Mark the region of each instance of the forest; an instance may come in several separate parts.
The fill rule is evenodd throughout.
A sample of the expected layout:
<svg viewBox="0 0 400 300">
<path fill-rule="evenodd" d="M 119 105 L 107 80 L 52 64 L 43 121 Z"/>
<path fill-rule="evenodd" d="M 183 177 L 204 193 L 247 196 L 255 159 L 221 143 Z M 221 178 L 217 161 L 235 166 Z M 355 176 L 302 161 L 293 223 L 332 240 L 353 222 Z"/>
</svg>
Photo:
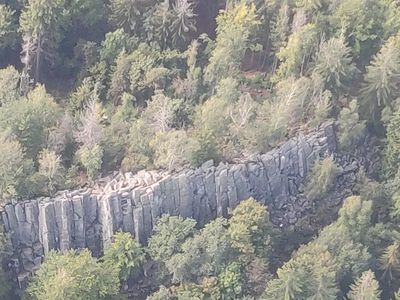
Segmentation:
<svg viewBox="0 0 400 300">
<path fill-rule="evenodd" d="M 371 173 L 359 169 L 353 194 L 334 208 L 325 209 L 340 167 L 331 155 L 316 162 L 304 183 L 304 193 L 315 205 L 309 215 L 320 222 L 301 222 L 281 229 L 271 223 L 267 207 L 252 199 L 241 202 L 227 218 L 220 217 L 201 227 L 192 219 L 166 215 L 159 219 L 147 244 L 143 246 L 128 233 L 116 233 L 110 246 L 101 257 L 93 257 L 89 250 L 52 251 L 24 290 L 16 289 L 6 269 L 0 271 L 0 299 L 64 300 L 131 299 L 164 300 L 256 300 L 316 300 L 347 299 L 351 300 L 400 299 L 400 2 L 396 0 L 0 0 L 0 204 L 41 196 L 52 196 L 58 191 L 93 185 L 100 178 L 116 172 L 136 172 L 144 169 L 177 172 L 185 168 L 201 166 L 206 161 L 234 163 L 254 154 L 267 152 L 300 132 L 312 132 L 328 121 L 336 125 L 340 152 L 352 155 L 369 136 L 380 142 L 371 146 L 379 155 L 379 163 Z M 0 252 L 4 262 L 8 254 L 6 236 L 2 234 Z M 132 297 L 131 291 L 139 281 L 146 287 Z"/>
</svg>

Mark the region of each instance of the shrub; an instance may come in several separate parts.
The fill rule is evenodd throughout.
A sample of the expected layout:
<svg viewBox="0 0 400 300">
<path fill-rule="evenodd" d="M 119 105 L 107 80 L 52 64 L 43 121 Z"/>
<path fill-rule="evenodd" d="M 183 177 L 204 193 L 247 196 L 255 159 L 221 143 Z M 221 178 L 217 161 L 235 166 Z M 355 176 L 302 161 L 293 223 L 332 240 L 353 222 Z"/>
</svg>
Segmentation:
<svg viewBox="0 0 400 300">
<path fill-rule="evenodd" d="M 340 131 L 339 132 L 339 144 L 341 148 L 347 150 L 353 146 L 359 141 L 364 131 L 365 127 L 365 121 L 360 121 L 358 111 L 358 105 L 357 100 L 353 99 L 349 104 L 349 106 L 342 109 L 338 118 Z"/>
<path fill-rule="evenodd" d="M 92 179 L 94 179 L 98 174 L 101 169 L 103 154 L 103 149 L 97 144 L 92 147 L 85 147 L 80 150 L 79 156 L 81 164 L 83 165 L 87 172 L 88 176 Z"/>
<path fill-rule="evenodd" d="M 311 200 L 315 200 L 320 199 L 326 196 L 333 186 L 339 171 L 339 167 L 335 163 L 332 156 L 331 156 L 321 160 L 317 161 L 311 169 L 307 179 L 307 183 L 305 191 L 307 197 Z"/>
<path fill-rule="evenodd" d="M 33 161 L 25 158 L 23 149 L 21 145 L 18 141 L 10 141 L 5 138 L 0 136 L 1 151 L 0 160 L 0 200 L 8 199 L 25 193 L 26 191 L 27 178 L 33 173 Z"/>
<path fill-rule="evenodd" d="M 174 130 L 164 133 L 159 133 L 154 140 L 152 140 L 150 144 L 154 150 L 154 163 L 156 167 L 166 168 L 171 171 L 183 166 L 188 163 L 193 155 L 193 151 L 198 148 L 196 141 L 187 135 L 186 131 L 182 130 Z"/>
</svg>

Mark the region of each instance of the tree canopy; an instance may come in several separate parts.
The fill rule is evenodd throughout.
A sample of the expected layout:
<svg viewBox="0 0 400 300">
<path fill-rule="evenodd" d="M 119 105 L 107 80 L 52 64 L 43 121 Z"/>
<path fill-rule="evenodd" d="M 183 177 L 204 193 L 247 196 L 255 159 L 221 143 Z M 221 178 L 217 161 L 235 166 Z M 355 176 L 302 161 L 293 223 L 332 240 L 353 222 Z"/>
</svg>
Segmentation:
<svg viewBox="0 0 400 300">
<path fill-rule="evenodd" d="M 164 174 L 202 166 L 259 160 L 260 155 L 297 135 L 314 132 L 329 121 L 334 124 L 337 147 L 335 153 L 317 144 L 308 146 L 322 151 L 312 165 L 291 165 L 308 172 L 295 179 L 278 156 L 273 158 L 284 180 L 268 185 L 268 202 L 260 203 L 255 198 L 242 202 L 225 217 L 219 217 L 204 224 L 172 214 L 152 219 L 153 232 L 147 243 L 140 245 L 138 238 L 126 233 L 117 233 L 100 258 L 94 258 L 88 250 L 75 249 L 64 253 L 50 253 L 30 282 L 27 292 L 28 299 L 113 299 L 133 294 L 136 286 L 142 299 L 222 299 L 392 299 L 399 292 L 400 138 L 398 131 L 400 124 L 400 5 L 398 0 L 7 0 L 0 3 L 0 205 L 43 196 L 52 198 L 61 190 L 97 186 L 99 178 L 120 172 L 134 172 L 154 168 Z M 290 197 L 281 208 L 272 189 L 287 179 L 290 183 L 286 188 L 297 197 Z M 299 160 L 310 155 L 309 150 L 291 154 Z M 249 166 L 247 174 L 269 179 L 271 174 L 254 174 Z M 0 298 L 9 292 L 9 288 L 0 284 Z M 7 282 L 10 273 L 0 273 L 0 282 Z M 297 219 L 296 223 L 281 221 Z"/>
</svg>

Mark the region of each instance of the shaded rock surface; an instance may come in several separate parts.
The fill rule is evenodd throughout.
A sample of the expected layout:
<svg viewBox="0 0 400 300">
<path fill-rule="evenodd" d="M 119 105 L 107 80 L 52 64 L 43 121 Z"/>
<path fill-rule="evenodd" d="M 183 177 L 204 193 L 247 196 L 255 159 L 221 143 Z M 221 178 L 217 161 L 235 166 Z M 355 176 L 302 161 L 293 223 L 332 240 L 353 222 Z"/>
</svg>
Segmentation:
<svg viewBox="0 0 400 300">
<path fill-rule="evenodd" d="M 272 151 L 237 164 L 222 164 L 215 166 L 209 162 L 197 169 L 188 169 L 176 174 L 142 171 L 136 174 L 129 173 L 99 180 L 96 186 L 90 189 L 60 192 L 52 198 L 40 198 L 7 204 L 0 210 L 1 220 L 12 245 L 13 253 L 8 265 L 9 269 L 14 273 L 17 283 L 23 288 L 29 275 L 39 267 L 46 253 L 54 249 L 60 250 L 89 248 L 95 256 L 99 256 L 111 241 L 113 234 L 118 231 L 131 232 L 141 243 L 145 244 L 157 220 L 162 214 L 179 215 L 196 219 L 200 227 L 218 216 L 227 217 L 232 209 L 241 201 L 252 197 L 268 206 L 272 222 L 281 227 L 295 223 L 310 207 L 308 200 L 300 193 L 306 175 L 315 160 L 337 152 L 335 132 L 333 123 L 326 123 L 318 131 L 305 135 L 299 134 Z M 342 176 L 352 176 L 359 166 L 357 161 L 353 169 Z M 339 160 L 347 167 L 350 160 L 339 156 Z M 340 187 L 344 192 L 347 188 Z"/>
</svg>

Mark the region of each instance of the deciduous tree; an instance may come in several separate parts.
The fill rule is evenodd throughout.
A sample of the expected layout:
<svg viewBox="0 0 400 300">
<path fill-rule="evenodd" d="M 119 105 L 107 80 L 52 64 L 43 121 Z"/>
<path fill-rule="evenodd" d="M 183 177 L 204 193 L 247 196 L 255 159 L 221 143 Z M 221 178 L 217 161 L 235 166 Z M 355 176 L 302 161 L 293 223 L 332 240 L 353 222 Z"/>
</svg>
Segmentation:
<svg viewBox="0 0 400 300">
<path fill-rule="evenodd" d="M 48 135 L 52 129 L 56 126 L 60 110 L 53 97 L 46 92 L 44 86 L 39 86 L 27 94 L 27 97 L 17 101 L 13 101 L 0 107 L 0 129 L 6 132 L 8 131 L 15 136 L 25 149 L 27 157 L 35 159 L 40 151 L 46 146 Z"/>
<path fill-rule="evenodd" d="M 158 261 L 165 262 L 169 260 L 174 254 L 180 252 L 182 245 L 187 238 L 192 236 L 196 231 L 195 227 L 196 223 L 193 219 L 185 219 L 181 217 L 164 215 L 160 219 L 157 223 L 154 229 L 154 233 L 149 240 L 148 245 L 150 254 L 153 259 Z"/>
<path fill-rule="evenodd" d="M 125 281 L 134 276 L 140 271 L 141 264 L 145 261 L 145 255 L 144 250 L 138 242 L 128 233 L 123 233 L 121 232 L 114 235 L 112 244 L 106 249 L 104 257 L 102 259 L 105 265 L 111 267 L 116 265 L 119 270 L 119 278 L 124 281 Z"/>
<path fill-rule="evenodd" d="M 205 69 L 205 80 L 215 86 L 219 81 L 225 77 L 231 76 L 237 73 L 241 62 L 245 54 L 246 49 L 250 46 L 250 36 L 256 27 L 258 23 L 254 5 L 248 5 L 242 2 L 217 17 L 217 35 L 215 47 L 212 52 L 209 61 L 209 63 Z"/>
<path fill-rule="evenodd" d="M 19 142 L 8 138 L 4 136 L 0 136 L 2 154 L 0 157 L 0 198 L 2 202 L 18 195 L 23 195 L 28 193 L 27 187 L 27 183 L 33 172 L 33 161 L 25 158 L 23 148 Z"/>
<path fill-rule="evenodd" d="M 71 250 L 64 254 L 54 252 L 50 252 L 46 257 L 46 259 L 37 273 L 32 279 L 27 290 L 27 294 L 33 299 L 65 300 L 67 299 L 88 300 L 107 299 L 107 297 L 118 294 L 119 290 L 118 266 L 108 266 L 106 269 L 104 264 L 98 263 L 88 250 L 82 250 L 79 254 L 75 251 Z"/>
<path fill-rule="evenodd" d="M 268 213 L 266 207 L 263 206 L 251 197 L 250 199 L 243 201 L 233 210 L 231 218 L 229 220 L 229 227 L 228 231 L 231 239 L 233 248 L 237 250 L 244 262 L 248 262 L 256 256 L 267 258 L 270 253 L 274 236 L 274 231 L 270 222 Z"/>
</svg>

